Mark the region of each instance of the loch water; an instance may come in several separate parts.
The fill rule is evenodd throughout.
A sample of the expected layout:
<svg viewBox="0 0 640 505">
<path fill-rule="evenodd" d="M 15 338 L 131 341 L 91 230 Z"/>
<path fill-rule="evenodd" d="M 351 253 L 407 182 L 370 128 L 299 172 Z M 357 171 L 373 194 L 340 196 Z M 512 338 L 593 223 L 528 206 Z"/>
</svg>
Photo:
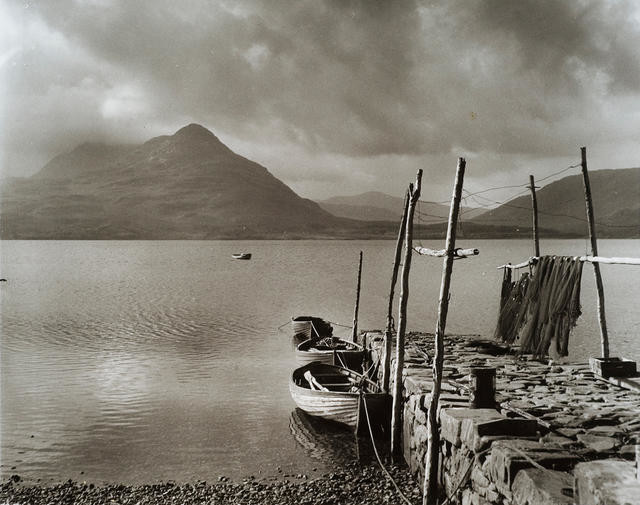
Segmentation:
<svg viewBox="0 0 640 505">
<path fill-rule="evenodd" d="M 28 481 L 50 483 L 69 479 L 92 482 L 150 483 L 160 481 L 216 480 L 221 474 L 232 478 L 324 472 L 342 457 L 354 457 L 353 437 L 338 430 L 312 437 L 317 426 L 296 412 L 288 390 L 288 378 L 294 363 L 288 321 L 294 315 L 316 315 L 348 327 L 353 317 L 358 251 L 364 251 L 360 329 L 372 329 L 384 326 L 395 241 L 2 241 L 0 249 L 0 297 L 0 476 L 18 474 Z M 479 256 L 455 262 L 447 332 L 491 336 L 495 325 L 502 274 L 496 267 L 507 262 L 518 263 L 531 255 L 530 240 L 476 240 L 459 242 L 458 246 L 479 248 Z M 602 265 L 612 354 L 640 359 L 640 266 Z M 435 326 L 442 259 L 413 256 L 407 324 L 411 330 L 433 331 Z M 599 355 L 599 335 L 592 268 L 585 264 L 582 291 L 583 314 L 569 341 L 572 360 Z M 600 240 L 601 256 L 640 256 L 640 240 Z M 542 240 L 543 253 L 584 255 L 587 245 L 584 240 Z M 251 261 L 232 260 L 235 252 L 252 252 Z M 425 247 L 443 248 L 441 241 L 421 241 Z M 336 325 L 336 334 L 348 335 L 350 330 Z"/>
</svg>

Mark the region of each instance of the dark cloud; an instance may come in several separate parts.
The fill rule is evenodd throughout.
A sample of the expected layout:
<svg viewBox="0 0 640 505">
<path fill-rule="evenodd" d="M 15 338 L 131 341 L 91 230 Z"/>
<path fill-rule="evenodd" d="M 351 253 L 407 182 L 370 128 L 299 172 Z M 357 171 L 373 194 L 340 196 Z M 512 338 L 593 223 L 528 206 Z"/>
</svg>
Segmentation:
<svg viewBox="0 0 640 505">
<path fill-rule="evenodd" d="M 5 64 L 2 148 L 3 170 L 13 174 L 36 167 L 26 167 L 27 160 L 42 161 L 84 140 L 137 141 L 175 129 L 190 121 L 200 122 L 246 148 L 241 154 L 261 156 L 273 172 L 312 193 L 314 183 L 326 189 L 328 182 L 342 179 L 343 189 L 367 182 L 378 186 L 395 168 L 404 175 L 419 166 L 464 154 L 492 159 L 492 163 L 479 163 L 485 173 L 506 170 L 516 155 L 526 159 L 564 157 L 582 143 L 627 143 L 635 136 L 640 120 L 628 114 L 628 104 L 640 95 L 640 34 L 638 10 L 633 2 L 534 0 L 407 1 L 403 2 L 304 0 L 189 1 L 63 0 L 55 2 L 9 2 L 5 8 L 9 33 L 0 40 L 13 54 Z M 450 176 L 448 172 L 434 166 L 432 177 L 438 184 Z"/>
</svg>

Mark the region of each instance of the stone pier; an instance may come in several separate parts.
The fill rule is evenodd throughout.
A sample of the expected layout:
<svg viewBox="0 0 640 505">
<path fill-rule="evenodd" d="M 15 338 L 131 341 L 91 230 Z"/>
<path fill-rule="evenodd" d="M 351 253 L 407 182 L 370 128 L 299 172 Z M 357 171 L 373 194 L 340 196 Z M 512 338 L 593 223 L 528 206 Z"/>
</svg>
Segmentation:
<svg viewBox="0 0 640 505">
<path fill-rule="evenodd" d="M 438 409 L 440 431 L 440 488 L 451 504 L 472 505 L 606 505 L 640 505 L 640 481 L 636 479 L 635 444 L 640 444 L 640 394 L 595 378 L 587 363 L 549 364 L 534 360 L 529 356 L 519 356 L 494 342 L 475 336 L 448 336 L 446 338 L 445 379 Z M 410 334 L 407 339 L 403 376 L 404 396 L 403 445 L 404 457 L 412 472 L 423 478 L 427 435 L 427 413 L 432 385 L 432 372 L 428 357 L 433 355 L 433 334 Z M 472 410 L 464 385 L 468 384 L 469 368 L 476 366 L 496 367 L 496 408 Z M 382 349 L 380 335 L 372 332 L 366 336 L 376 359 Z M 516 415 L 505 403 L 521 412 Z"/>
</svg>

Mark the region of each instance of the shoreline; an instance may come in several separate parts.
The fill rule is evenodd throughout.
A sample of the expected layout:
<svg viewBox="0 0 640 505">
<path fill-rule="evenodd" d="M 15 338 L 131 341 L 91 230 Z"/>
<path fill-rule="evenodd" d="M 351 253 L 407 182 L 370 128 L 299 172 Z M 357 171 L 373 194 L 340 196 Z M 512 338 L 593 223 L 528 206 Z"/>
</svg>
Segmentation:
<svg viewBox="0 0 640 505">
<path fill-rule="evenodd" d="M 0 484 L 0 502 L 8 504 L 31 504 L 35 505 L 57 503 L 92 504 L 129 503 L 134 504 L 196 504 L 205 503 L 228 504 L 252 504 L 267 503 L 275 505 L 332 504 L 351 505 L 377 503 L 400 504 L 404 502 L 376 463 L 365 464 L 351 463 L 341 470 L 316 477 L 303 474 L 258 479 L 249 477 L 236 482 L 220 476 L 217 482 L 198 481 L 191 483 L 178 483 L 171 481 L 154 484 L 129 485 L 117 484 L 97 485 L 69 480 L 65 482 L 51 485 L 40 485 L 24 484 L 19 476 L 15 475 L 3 480 Z M 421 484 L 417 482 L 406 465 L 391 465 L 384 463 L 387 469 L 407 498 L 414 503 L 421 503 Z"/>
</svg>

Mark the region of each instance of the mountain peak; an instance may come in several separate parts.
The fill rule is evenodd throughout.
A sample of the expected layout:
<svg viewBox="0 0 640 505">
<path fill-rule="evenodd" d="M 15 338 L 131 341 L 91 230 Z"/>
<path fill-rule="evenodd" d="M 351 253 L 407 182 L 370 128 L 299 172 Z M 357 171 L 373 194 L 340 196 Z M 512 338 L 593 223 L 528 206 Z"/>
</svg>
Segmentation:
<svg viewBox="0 0 640 505">
<path fill-rule="evenodd" d="M 191 123 L 177 131 L 173 136 L 176 137 L 193 139 L 197 140 L 214 139 L 218 140 L 217 138 L 211 131 L 200 125 L 195 123 Z"/>
</svg>

